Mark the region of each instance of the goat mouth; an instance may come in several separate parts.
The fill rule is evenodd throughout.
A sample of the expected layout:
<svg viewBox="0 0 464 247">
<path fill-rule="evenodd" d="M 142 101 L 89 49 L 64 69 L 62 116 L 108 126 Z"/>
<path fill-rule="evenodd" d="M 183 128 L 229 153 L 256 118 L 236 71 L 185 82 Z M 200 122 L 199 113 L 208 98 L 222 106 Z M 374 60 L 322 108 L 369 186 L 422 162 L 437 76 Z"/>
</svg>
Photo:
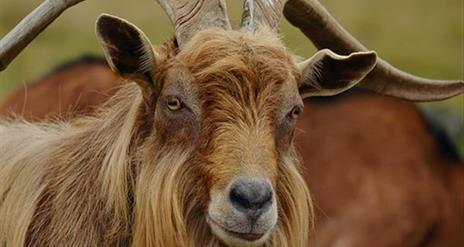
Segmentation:
<svg viewBox="0 0 464 247">
<path fill-rule="evenodd" d="M 240 238 L 244 240 L 249 241 L 251 242 L 256 241 L 260 239 L 264 236 L 264 234 L 246 233 L 239 233 L 231 231 L 225 230 L 226 232 L 235 237 Z"/>
<path fill-rule="evenodd" d="M 235 238 L 237 238 L 245 241 L 252 242 L 257 241 L 263 238 L 266 234 L 264 233 L 257 233 L 247 232 L 249 233 L 238 232 L 231 230 L 223 226 L 210 217 L 208 217 L 208 222 L 214 227 L 219 229 L 226 234 Z"/>
</svg>

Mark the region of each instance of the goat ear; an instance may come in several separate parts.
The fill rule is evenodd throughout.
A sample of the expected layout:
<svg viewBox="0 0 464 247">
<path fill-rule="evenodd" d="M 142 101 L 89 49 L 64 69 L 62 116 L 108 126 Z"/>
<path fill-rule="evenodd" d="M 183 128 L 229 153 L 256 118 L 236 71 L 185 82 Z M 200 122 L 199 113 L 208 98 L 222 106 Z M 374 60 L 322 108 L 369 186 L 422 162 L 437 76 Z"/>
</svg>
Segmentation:
<svg viewBox="0 0 464 247">
<path fill-rule="evenodd" d="M 372 51 L 368 52 L 356 52 L 346 56 L 338 55 L 327 49 L 323 49 L 318 52 L 312 57 L 303 62 L 298 65 L 302 75 L 302 81 L 299 87 L 300 95 L 304 98 L 315 96 L 330 96 L 338 94 L 354 86 L 368 74 L 376 65 L 376 53 Z"/>
<path fill-rule="evenodd" d="M 153 72 L 156 66 L 156 54 L 152 47 L 150 42 L 143 32 L 134 25 L 125 20 L 118 17 L 106 14 L 102 14 L 98 19 L 96 23 L 96 33 L 104 50 L 105 56 L 112 70 L 121 75 L 123 78 L 134 81 L 140 85 L 145 90 L 155 91 L 156 86 L 153 77 Z"/>
</svg>

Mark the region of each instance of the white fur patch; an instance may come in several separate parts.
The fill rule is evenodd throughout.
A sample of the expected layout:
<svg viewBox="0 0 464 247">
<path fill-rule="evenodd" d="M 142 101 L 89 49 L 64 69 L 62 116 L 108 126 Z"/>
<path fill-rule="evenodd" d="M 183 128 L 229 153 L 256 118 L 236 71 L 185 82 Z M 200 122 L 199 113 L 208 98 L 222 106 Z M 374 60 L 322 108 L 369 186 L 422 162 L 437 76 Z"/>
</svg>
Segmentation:
<svg viewBox="0 0 464 247">
<path fill-rule="evenodd" d="M 264 3 L 267 7 L 275 5 L 274 4 L 274 0 L 263 0 Z"/>
</svg>

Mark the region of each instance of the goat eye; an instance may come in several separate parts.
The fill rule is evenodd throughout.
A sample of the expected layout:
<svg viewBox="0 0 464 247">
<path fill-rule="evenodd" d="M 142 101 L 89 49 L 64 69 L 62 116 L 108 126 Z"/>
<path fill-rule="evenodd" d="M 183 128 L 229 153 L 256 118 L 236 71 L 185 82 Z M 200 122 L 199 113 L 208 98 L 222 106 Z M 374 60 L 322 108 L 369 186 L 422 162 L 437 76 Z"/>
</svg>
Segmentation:
<svg viewBox="0 0 464 247">
<path fill-rule="evenodd" d="M 182 103 L 179 98 L 174 97 L 170 99 L 167 102 L 167 106 L 169 110 L 174 111 L 180 110 L 182 107 Z"/>
<path fill-rule="evenodd" d="M 291 111 L 288 113 L 288 117 L 291 119 L 295 119 L 300 115 L 301 111 L 300 107 L 296 106 L 294 107 L 293 107 Z"/>
</svg>

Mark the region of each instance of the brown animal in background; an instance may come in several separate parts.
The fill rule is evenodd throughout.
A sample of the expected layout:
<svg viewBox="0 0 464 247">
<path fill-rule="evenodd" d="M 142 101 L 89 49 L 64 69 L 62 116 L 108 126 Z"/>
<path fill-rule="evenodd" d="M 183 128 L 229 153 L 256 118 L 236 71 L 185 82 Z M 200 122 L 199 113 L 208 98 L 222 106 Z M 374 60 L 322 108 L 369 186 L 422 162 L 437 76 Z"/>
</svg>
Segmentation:
<svg viewBox="0 0 464 247">
<path fill-rule="evenodd" d="M 296 118 L 302 107 L 302 97 L 336 94 L 352 87 L 372 70 L 376 63 L 376 55 L 372 52 L 359 52 L 346 56 L 337 55 L 328 50 L 322 50 L 308 60 L 298 64 L 276 36 L 274 28 L 281 14 L 272 12 L 267 16 L 245 12 L 243 31 L 232 31 L 223 5 L 221 1 L 198 2 L 191 6 L 195 11 L 188 23 L 180 17 L 186 5 L 178 6 L 178 1 L 161 2 L 174 23 L 185 25 L 176 25 L 176 38 L 155 49 L 140 30 L 126 21 L 110 15 L 102 15 L 97 22 L 97 32 L 111 68 L 129 82 L 93 117 L 80 117 L 69 121 L 35 125 L 19 121 L 4 121 L 0 125 L 0 241 L 9 246 L 122 246 L 306 246 L 308 239 L 312 216 L 311 202 L 306 185 L 299 171 L 299 164 L 293 141 Z"/>
<path fill-rule="evenodd" d="M 114 95 L 120 87 L 124 86 L 124 81 L 115 73 L 110 69 L 104 59 L 90 56 L 85 56 L 73 62 L 63 65 L 53 71 L 44 77 L 29 83 L 22 88 L 22 90 L 18 90 L 9 95 L 0 106 L 0 115 L 13 117 L 19 115 L 26 120 L 31 121 L 58 117 L 61 119 L 74 117 L 78 115 L 93 112 L 100 106 L 110 97 Z"/>
<path fill-rule="evenodd" d="M 317 215 L 316 230 L 314 238 L 315 246 L 427 246 L 454 247 L 463 246 L 464 242 L 463 228 L 464 224 L 464 162 L 438 142 L 426 121 L 412 104 L 399 100 L 364 92 L 355 92 L 325 100 L 311 99 L 305 103 L 305 112 L 299 120 L 298 127 L 302 130 L 297 135 L 296 144 L 302 155 L 306 182 L 311 190 Z"/>
</svg>

